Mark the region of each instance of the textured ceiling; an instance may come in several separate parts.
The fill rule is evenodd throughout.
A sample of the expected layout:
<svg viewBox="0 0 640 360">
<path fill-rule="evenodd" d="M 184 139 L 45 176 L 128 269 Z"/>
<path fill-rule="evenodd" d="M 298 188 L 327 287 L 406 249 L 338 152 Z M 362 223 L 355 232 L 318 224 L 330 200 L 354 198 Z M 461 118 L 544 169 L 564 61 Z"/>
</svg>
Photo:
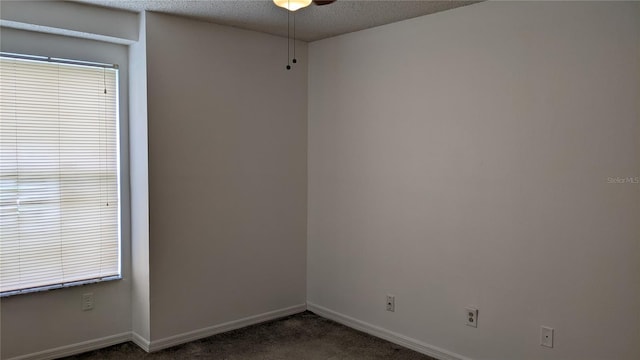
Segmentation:
<svg viewBox="0 0 640 360">
<path fill-rule="evenodd" d="M 437 12 L 471 4 L 479 1 L 413 1 L 351 0 L 339 0 L 333 4 L 322 6 L 312 6 L 296 11 L 296 37 L 302 40 L 312 41 Z M 269 0 L 225 0 L 75 0 L 73 1 L 138 12 L 147 10 L 190 17 L 221 24 L 283 36 L 287 36 L 287 11 L 277 7 Z"/>
</svg>

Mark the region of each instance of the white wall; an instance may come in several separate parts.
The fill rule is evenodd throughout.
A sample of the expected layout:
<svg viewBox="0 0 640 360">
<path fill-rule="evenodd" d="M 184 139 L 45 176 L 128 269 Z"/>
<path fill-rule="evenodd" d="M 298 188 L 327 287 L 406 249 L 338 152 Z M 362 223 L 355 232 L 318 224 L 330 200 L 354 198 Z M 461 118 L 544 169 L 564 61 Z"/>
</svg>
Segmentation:
<svg viewBox="0 0 640 360">
<path fill-rule="evenodd" d="M 128 134 L 131 130 L 131 173 L 123 172 L 123 253 L 124 279 L 120 281 L 2 299 L 2 359 L 25 355 L 46 356 L 71 352 L 133 337 L 140 346 L 153 349 L 180 341 L 185 333 L 192 337 L 223 325 L 225 329 L 281 314 L 304 309 L 306 294 L 306 178 L 307 93 L 306 45 L 298 43 L 300 62 L 293 71 L 285 71 L 286 40 L 278 37 L 162 15 L 142 14 L 140 33 L 114 34 L 127 44 L 126 37 L 140 39 L 129 47 L 72 38 L 3 28 L 1 50 L 121 64 L 123 170 L 129 168 Z M 61 14 L 56 6 L 51 18 L 34 12 L 38 9 L 11 3 L 11 11 L 2 15 L 3 23 L 17 19 L 42 32 L 63 24 L 47 24 Z M 101 27 L 92 28 L 86 19 L 101 13 L 88 10 L 77 14 L 82 20 L 70 20 L 69 29 L 80 23 L 88 34 L 100 32 Z M 92 312 L 80 312 L 80 294 L 94 291 L 97 306 Z M 128 78 L 127 60 L 131 63 L 131 82 Z M 131 182 L 131 205 L 129 201 L 129 178 Z M 80 36 L 80 29 L 67 35 Z M 127 120 L 128 108 L 131 118 L 130 127 Z M 132 101 L 128 107 L 128 90 Z"/>
<path fill-rule="evenodd" d="M 126 338 L 131 328 L 130 283 L 130 233 L 128 161 L 128 70 L 127 47 L 119 45 L 5 28 L 0 28 L 0 51 L 108 63 L 120 64 L 120 115 L 121 163 L 122 267 L 123 279 L 95 284 L 36 293 L 17 295 L 0 299 L 1 325 L 1 349 L 0 358 L 5 359 L 106 337 Z M 95 301 L 95 308 L 91 311 L 81 311 L 81 295 L 88 292 L 93 292 Z"/>
<path fill-rule="evenodd" d="M 166 15 L 147 13 L 147 80 L 148 98 L 150 267 L 151 341 L 160 340 L 247 317 L 302 304 L 306 298 L 306 208 L 307 92 L 306 46 L 299 46 L 300 63 L 294 70 L 286 72 L 286 40 L 279 37 Z"/>
<path fill-rule="evenodd" d="M 307 88 L 306 47 L 300 43 L 300 64 L 292 71 L 283 70 L 287 41 L 278 37 L 151 13 L 140 44 L 131 46 L 132 80 L 132 170 L 135 270 L 130 269 L 128 200 L 123 197 L 124 280 L 0 299 L 1 359 L 135 331 L 150 343 L 250 316 L 305 303 L 307 257 L 309 302 L 474 359 L 635 359 L 640 357 L 640 224 L 640 184 L 607 184 L 607 177 L 640 177 L 640 66 L 640 28 L 637 3 L 521 3 L 488 2 L 321 41 L 311 44 Z M 122 64 L 121 109 L 127 108 L 127 47 L 1 28 L 2 50 Z M 12 14 L 2 2 L 2 20 L 91 33 L 129 43 L 139 36 L 127 13 L 120 30 L 85 20 L 102 14 L 89 9 L 38 17 L 35 8 Z M 538 347 L 539 325 L 556 327 L 556 347 L 551 350 Z M 469 304 L 480 308 L 479 329 L 464 327 L 462 309 Z M 80 293 L 95 292 L 96 309 L 80 312 Z M 396 294 L 396 313 L 384 312 L 384 295 Z M 309 134 L 309 219 L 307 248 L 307 129 Z M 124 149 L 129 127 L 121 126 Z M 149 172 L 148 193 L 143 181 Z M 149 146 L 148 169 L 144 149 Z"/>
<path fill-rule="evenodd" d="M 312 43 L 309 50 L 309 178 L 308 302 L 472 359 L 640 359 L 640 184 L 608 184 L 608 177 L 640 177 L 640 3 L 587 2 L 487 2 Z M 556 328 L 555 349 L 538 346 L 540 325 Z M 464 326 L 464 307 L 471 305 L 480 308 L 478 329 Z M 396 294 L 396 313 L 385 312 L 385 294 Z"/>
<path fill-rule="evenodd" d="M 138 40 L 138 19 L 136 13 L 64 1 L 5 0 L 4 0 L 0 4 L 0 25 L 25 30 L 37 31 L 69 36 L 79 37 L 124 44 L 131 44 Z"/>
<path fill-rule="evenodd" d="M 197 336 L 216 329 L 227 329 L 304 308 L 306 296 L 306 88 L 306 45 L 298 43 L 300 63 L 293 71 L 285 72 L 286 39 L 190 20 L 151 14 L 148 28 L 143 13 L 138 33 L 131 33 L 130 15 L 62 3 L 35 8 L 33 3 L 18 4 L 2 3 L 4 25 L 24 24 L 33 30 L 102 39 L 119 37 L 121 43 L 132 43 L 128 53 L 126 47 L 74 38 L 2 28 L 2 50 L 121 64 L 123 170 L 128 168 L 128 131 L 131 130 L 131 173 L 123 172 L 123 252 L 124 280 L 114 282 L 1 299 L 2 359 L 25 355 L 48 356 L 64 354 L 131 338 L 148 350 L 182 341 L 180 335 Z M 97 308 L 90 312 L 79 312 L 81 293 L 95 292 Z M 102 28 L 100 20 L 88 21 L 99 14 L 126 22 L 121 29 Z M 127 59 L 131 64 L 131 82 L 127 80 Z M 131 215 L 129 209 L 129 178 L 131 182 Z M 128 108 L 132 122 L 127 125 Z M 51 17 L 40 12 L 51 10 Z M 131 106 L 126 101 L 130 90 Z"/>
<path fill-rule="evenodd" d="M 130 133 L 131 139 L 130 148 L 131 216 L 131 241 L 132 275 L 131 302 L 132 313 L 131 326 L 134 341 L 146 349 L 150 340 L 150 291 L 149 268 L 149 221 L 148 134 L 147 94 L 146 37 L 146 12 L 139 15 L 140 28 L 139 41 L 129 47 L 130 80 L 129 84 L 130 96 Z"/>
</svg>

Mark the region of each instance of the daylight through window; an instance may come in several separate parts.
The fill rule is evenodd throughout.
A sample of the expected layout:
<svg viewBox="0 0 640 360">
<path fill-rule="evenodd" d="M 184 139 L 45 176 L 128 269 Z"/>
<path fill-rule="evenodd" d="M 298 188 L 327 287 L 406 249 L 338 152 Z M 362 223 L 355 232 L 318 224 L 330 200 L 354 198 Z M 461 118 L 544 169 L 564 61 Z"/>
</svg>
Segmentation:
<svg viewBox="0 0 640 360">
<path fill-rule="evenodd" d="M 5 295 L 120 277 L 120 222 L 118 112 L 118 67 L 73 63 L 63 61 L 28 59 L 6 54 L 0 57 L 0 294 Z"/>
</svg>

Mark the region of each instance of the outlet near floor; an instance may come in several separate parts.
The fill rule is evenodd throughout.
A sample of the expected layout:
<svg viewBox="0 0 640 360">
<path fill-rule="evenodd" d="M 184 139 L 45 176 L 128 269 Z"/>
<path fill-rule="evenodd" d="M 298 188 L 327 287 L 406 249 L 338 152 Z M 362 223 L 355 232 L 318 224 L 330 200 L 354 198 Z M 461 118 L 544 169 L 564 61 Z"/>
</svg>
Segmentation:
<svg viewBox="0 0 640 360">
<path fill-rule="evenodd" d="M 552 348 L 553 348 L 554 329 L 549 327 L 543 326 L 541 327 L 540 338 L 540 342 L 541 346 Z"/>
<path fill-rule="evenodd" d="M 478 308 L 467 307 L 469 308 L 465 308 L 465 325 L 473 327 L 477 327 L 478 312 Z"/>
<path fill-rule="evenodd" d="M 94 307 L 94 298 L 93 293 L 86 293 L 82 295 L 82 309 L 83 311 L 92 310 Z"/>
<path fill-rule="evenodd" d="M 396 311 L 395 310 L 395 296 L 393 295 L 387 295 L 386 300 L 386 310 L 392 312 Z"/>
</svg>

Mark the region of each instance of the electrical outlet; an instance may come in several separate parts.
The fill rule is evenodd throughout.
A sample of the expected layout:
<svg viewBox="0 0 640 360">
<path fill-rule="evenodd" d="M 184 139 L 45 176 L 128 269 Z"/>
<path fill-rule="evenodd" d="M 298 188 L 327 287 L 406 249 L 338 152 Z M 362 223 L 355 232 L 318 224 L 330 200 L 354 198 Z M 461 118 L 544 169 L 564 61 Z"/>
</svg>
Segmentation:
<svg viewBox="0 0 640 360">
<path fill-rule="evenodd" d="M 477 328 L 478 314 L 478 309 L 469 307 L 465 309 L 465 316 L 466 320 L 465 325 Z"/>
<path fill-rule="evenodd" d="M 392 312 L 396 311 L 395 310 L 395 296 L 393 295 L 387 295 L 386 300 L 386 310 Z"/>
<path fill-rule="evenodd" d="M 541 327 L 540 338 L 540 345 L 546 347 L 553 348 L 554 329 L 549 327 L 543 326 Z"/>
<path fill-rule="evenodd" d="M 94 307 L 94 298 L 93 293 L 86 293 L 82 295 L 82 309 L 83 311 L 92 310 Z"/>
</svg>

